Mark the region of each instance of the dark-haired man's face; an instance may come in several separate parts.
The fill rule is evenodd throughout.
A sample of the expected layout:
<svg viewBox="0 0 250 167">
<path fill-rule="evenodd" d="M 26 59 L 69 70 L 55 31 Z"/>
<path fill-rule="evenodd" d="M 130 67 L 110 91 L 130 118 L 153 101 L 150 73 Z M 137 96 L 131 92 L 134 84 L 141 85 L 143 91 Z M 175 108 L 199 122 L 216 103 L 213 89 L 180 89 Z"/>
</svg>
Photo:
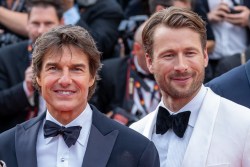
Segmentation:
<svg viewBox="0 0 250 167">
<path fill-rule="evenodd" d="M 31 10 L 30 15 L 28 20 L 27 29 L 29 37 L 32 41 L 32 42 L 36 42 L 35 41 L 38 37 L 52 28 L 57 26 L 61 24 L 62 22 L 58 17 L 55 8 L 51 6 L 46 7 L 40 6 L 36 6 L 38 7 L 33 7 Z"/>
<path fill-rule="evenodd" d="M 67 124 L 69 119 L 72 120 L 78 116 L 86 107 L 89 89 L 95 83 L 95 78 L 91 75 L 90 71 L 89 62 L 88 56 L 80 49 L 70 45 L 62 47 L 62 52 L 51 53 L 49 52 L 45 54 L 41 71 L 40 76 L 36 78 L 37 82 L 41 88 L 41 94 L 45 100 L 47 108 L 51 115 L 63 124 Z M 71 118 L 67 117 L 71 114 Z"/>
</svg>

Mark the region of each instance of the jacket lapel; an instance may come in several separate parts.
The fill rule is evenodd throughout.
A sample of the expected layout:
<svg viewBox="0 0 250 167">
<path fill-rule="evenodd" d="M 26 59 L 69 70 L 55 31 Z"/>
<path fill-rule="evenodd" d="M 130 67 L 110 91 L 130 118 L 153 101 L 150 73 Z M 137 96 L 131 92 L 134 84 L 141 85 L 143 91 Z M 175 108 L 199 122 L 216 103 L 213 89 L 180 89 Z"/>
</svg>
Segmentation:
<svg viewBox="0 0 250 167">
<path fill-rule="evenodd" d="M 218 111 L 219 106 L 220 102 L 220 98 L 217 94 L 216 96 L 208 87 L 208 91 L 200 110 L 195 126 L 186 151 L 183 162 L 183 167 L 198 167 L 205 166 L 210 144 L 212 138 L 213 130 Z"/>
<path fill-rule="evenodd" d="M 93 111 L 93 119 L 89 137 L 88 142 L 87 148 L 85 154 L 82 166 L 85 167 L 91 167 L 96 166 L 101 167 L 105 167 L 108 161 L 113 148 L 117 137 L 119 133 L 119 131 L 118 130 L 114 130 L 112 126 L 109 126 L 108 120 L 109 118 L 100 113 L 99 112 L 95 107 L 91 106 L 91 107 Z"/>
<path fill-rule="evenodd" d="M 37 165 L 36 145 L 39 128 L 40 128 L 42 121 L 45 117 L 45 113 L 40 116 L 24 124 L 18 125 L 17 126 L 16 130 L 15 143 L 16 151 L 18 166 L 21 167 L 25 167 L 29 166 L 36 167 Z"/>
<path fill-rule="evenodd" d="M 142 133 L 142 134 L 150 140 L 152 139 L 153 130 L 154 130 L 156 122 L 157 115 L 158 113 L 158 109 L 160 105 L 161 104 L 159 104 L 156 109 L 155 111 L 151 112 L 149 117 L 148 118 L 147 122 L 145 123 L 145 127 Z"/>
</svg>

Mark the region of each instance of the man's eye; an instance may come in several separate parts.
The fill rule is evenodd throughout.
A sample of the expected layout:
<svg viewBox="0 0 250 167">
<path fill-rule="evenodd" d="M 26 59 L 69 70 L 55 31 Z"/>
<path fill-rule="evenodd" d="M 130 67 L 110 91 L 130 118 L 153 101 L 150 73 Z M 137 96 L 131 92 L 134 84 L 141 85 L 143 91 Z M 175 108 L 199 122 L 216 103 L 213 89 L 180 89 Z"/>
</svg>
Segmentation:
<svg viewBox="0 0 250 167">
<path fill-rule="evenodd" d="M 54 66 L 52 66 L 48 68 L 48 71 L 56 71 L 58 69 Z"/>
<path fill-rule="evenodd" d="M 74 68 L 71 70 L 76 71 L 83 71 L 82 68 Z"/>
<path fill-rule="evenodd" d="M 189 56 L 193 56 L 197 53 L 193 52 L 187 52 L 186 55 Z"/>
<path fill-rule="evenodd" d="M 174 54 L 167 54 L 163 56 L 166 58 L 173 58 L 174 56 Z"/>
</svg>

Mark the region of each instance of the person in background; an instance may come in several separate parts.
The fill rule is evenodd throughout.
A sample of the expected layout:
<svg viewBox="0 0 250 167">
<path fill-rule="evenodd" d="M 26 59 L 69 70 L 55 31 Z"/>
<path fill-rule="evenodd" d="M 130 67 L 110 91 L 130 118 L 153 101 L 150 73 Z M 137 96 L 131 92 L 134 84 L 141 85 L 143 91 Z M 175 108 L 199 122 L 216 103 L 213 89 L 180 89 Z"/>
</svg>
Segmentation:
<svg viewBox="0 0 250 167">
<path fill-rule="evenodd" d="M 28 119 L 37 115 L 37 114 L 45 111 L 43 101 L 35 90 L 33 86 L 32 79 L 32 69 L 31 64 L 33 45 L 37 38 L 42 34 L 50 29 L 63 23 L 62 17 L 63 11 L 61 1 L 45 0 L 30 0 L 28 4 L 28 15 L 27 30 L 29 34 L 29 40 L 14 44 L 4 48 L 0 49 L 0 118 L 0 132 L 4 131 L 14 126 L 19 123 L 23 122 Z"/>
<path fill-rule="evenodd" d="M 218 65 L 222 58 L 231 56 L 235 54 L 244 52 L 249 44 L 250 42 L 250 31 L 249 27 L 250 21 L 249 22 L 250 16 L 250 1 L 246 0 L 197 0 L 200 1 L 200 8 L 203 8 L 207 14 L 207 17 L 211 25 L 216 41 L 214 51 L 209 54 L 209 63 L 212 69 L 212 73 L 215 77 L 216 73 L 216 69 Z"/>
<path fill-rule="evenodd" d="M 102 53 L 102 60 L 110 58 L 115 56 L 114 53 L 114 48 L 119 36 L 118 29 L 118 27 L 121 21 L 124 17 L 124 15 L 121 7 L 116 0 L 76 0 L 76 2 L 79 8 L 80 15 L 80 19 L 76 24 L 88 30 L 93 37 L 97 43 L 98 50 L 99 49 Z"/>
<path fill-rule="evenodd" d="M 71 24 L 74 25 L 80 20 L 80 15 L 79 8 L 76 2 L 74 1 L 76 0 L 63 0 L 64 6 L 64 12 L 63 14 L 64 24 L 67 25 Z"/>
<path fill-rule="evenodd" d="M 144 49 L 142 45 L 142 41 L 141 36 L 143 28 L 145 24 L 143 22 L 137 29 L 134 35 L 134 39 L 133 48 L 130 55 L 123 57 L 115 58 L 104 61 L 102 70 L 100 71 L 100 75 L 101 79 L 98 84 L 98 88 L 91 102 L 96 105 L 99 109 L 112 118 L 123 124 L 127 126 L 136 121 L 140 119 L 155 109 L 157 105 L 160 100 L 160 92 L 156 83 L 154 79 L 153 75 L 150 74 L 146 65 L 145 55 Z"/>
<path fill-rule="evenodd" d="M 250 94 L 250 61 L 248 60 L 245 64 L 238 66 L 231 70 L 212 80 L 205 85 L 209 87 L 215 92 L 215 93 L 223 97 L 233 101 L 237 103 L 247 107 L 250 108 L 250 102 L 249 104 Z"/>
<path fill-rule="evenodd" d="M 227 57 L 222 58 L 218 63 L 215 73 L 215 77 L 217 77 L 229 71 L 234 68 L 244 64 L 249 60 L 250 60 L 250 46 L 248 46 L 246 50 L 243 52 L 234 54 L 234 55 Z"/>
<path fill-rule="evenodd" d="M 12 44 L 17 43 L 26 39 L 27 39 L 27 30 L 26 32 L 27 16 L 26 4 L 25 0 L 1 0 L 0 3 L 0 47 L 3 47 Z"/>
<path fill-rule="evenodd" d="M 47 110 L 41 115 L 0 134 L 0 158 L 5 162 L 7 166 L 16 167 L 40 167 L 46 165 L 46 167 L 64 166 L 81 167 L 79 166 L 92 167 L 102 167 L 106 166 L 113 167 L 137 167 L 141 166 L 146 167 L 159 167 L 159 159 L 157 151 L 153 143 L 143 136 L 136 132 L 108 118 L 104 115 L 88 102 L 94 92 L 99 70 L 101 66 L 100 59 L 100 53 L 97 49 L 95 42 L 88 31 L 79 26 L 66 25 L 58 27 L 44 34 L 36 40 L 32 59 L 33 75 L 33 81 L 35 86 L 41 93 L 46 102 Z"/>
<path fill-rule="evenodd" d="M 206 46 L 206 32 L 205 23 L 196 13 L 184 8 L 169 7 L 169 8 L 156 13 L 147 21 L 142 34 L 142 39 L 146 54 L 146 60 L 149 71 L 154 75 L 162 94 L 162 99 L 156 110 L 152 112 L 137 122 L 131 125 L 131 128 L 139 132 L 154 142 L 160 157 L 160 165 L 163 167 L 168 166 L 179 167 L 183 166 L 188 167 L 221 166 L 240 167 L 250 167 L 250 161 L 249 156 L 250 152 L 250 109 L 235 103 L 216 94 L 210 89 L 203 85 L 205 69 L 208 63 L 208 56 Z"/>
</svg>

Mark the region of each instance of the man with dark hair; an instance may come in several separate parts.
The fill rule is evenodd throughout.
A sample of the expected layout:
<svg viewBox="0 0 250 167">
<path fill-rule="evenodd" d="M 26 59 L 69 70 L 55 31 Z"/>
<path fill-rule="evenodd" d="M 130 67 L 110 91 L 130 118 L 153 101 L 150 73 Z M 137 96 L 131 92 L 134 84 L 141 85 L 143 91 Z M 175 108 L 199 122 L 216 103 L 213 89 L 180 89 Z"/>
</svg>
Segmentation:
<svg viewBox="0 0 250 167">
<path fill-rule="evenodd" d="M 250 167 L 250 156 L 250 109 L 228 100 L 216 94 L 202 84 L 204 79 L 205 69 L 208 63 L 208 56 L 206 46 L 206 33 L 205 22 L 195 13 L 189 10 L 179 8 L 171 7 L 154 14 L 147 22 L 142 34 L 143 43 L 146 54 L 146 61 L 150 72 L 153 73 L 161 91 L 162 95 L 162 100 L 159 104 L 156 110 L 152 112 L 137 122 L 131 125 L 131 127 L 153 141 L 159 153 L 161 166 L 188 167 L 221 166 L 240 167 Z"/>
<path fill-rule="evenodd" d="M 16 167 L 40 167 L 46 165 L 46 167 L 64 166 L 81 167 L 79 166 L 90 167 L 135 167 L 139 166 L 148 167 L 159 167 L 159 159 L 157 151 L 153 143 L 143 136 L 136 132 L 108 118 L 99 111 L 93 106 L 88 103 L 95 89 L 95 84 L 98 79 L 98 71 L 101 67 L 100 58 L 100 53 L 97 48 L 93 39 L 87 31 L 81 27 L 71 25 L 58 27 L 44 34 L 36 41 L 34 50 L 32 63 L 33 69 L 33 81 L 35 86 L 41 93 L 46 102 L 47 111 L 40 116 L 32 119 L 8 131 L 4 132 L 0 135 L 0 159 L 4 161 L 7 166 Z"/>
<path fill-rule="evenodd" d="M 42 113 L 45 109 L 42 104 L 43 100 L 38 96 L 33 87 L 32 82 L 32 69 L 30 65 L 32 56 L 32 51 L 33 45 L 35 41 L 39 36 L 53 27 L 57 26 L 63 23 L 62 17 L 63 11 L 61 6 L 60 1 L 46 0 L 30 0 L 28 3 L 28 19 L 27 28 L 29 35 L 29 40 L 6 47 L 0 50 L 0 109 L 1 107 L 0 116 L 0 132 L 8 129 L 32 117 L 36 116 L 38 111 Z"/>
</svg>

